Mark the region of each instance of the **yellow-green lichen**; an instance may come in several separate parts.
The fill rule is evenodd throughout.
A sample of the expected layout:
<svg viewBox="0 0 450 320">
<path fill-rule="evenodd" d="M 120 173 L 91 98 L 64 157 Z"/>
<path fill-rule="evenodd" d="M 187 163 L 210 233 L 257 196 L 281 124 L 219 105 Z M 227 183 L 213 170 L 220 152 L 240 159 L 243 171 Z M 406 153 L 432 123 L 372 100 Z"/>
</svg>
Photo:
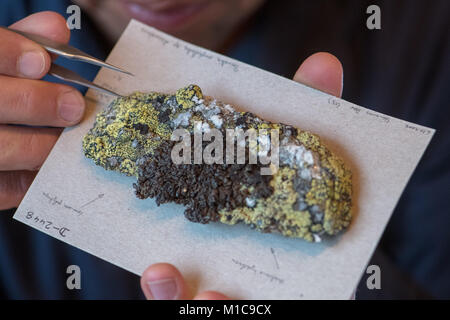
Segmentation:
<svg viewBox="0 0 450 320">
<path fill-rule="evenodd" d="M 196 104 L 195 101 L 195 96 L 198 100 L 203 99 L 203 95 L 201 89 L 196 85 L 191 85 L 189 86 L 181 89 L 176 92 L 176 98 L 177 102 L 181 105 L 183 109 L 187 109 L 191 108 Z"/>
<path fill-rule="evenodd" d="M 219 212 L 220 216 L 220 221 L 227 224 L 234 224 L 239 222 L 243 222 L 263 232 L 269 232 L 276 231 L 288 237 L 304 238 L 308 241 L 314 241 L 311 231 L 320 231 L 320 226 L 312 225 L 312 223 L 309 212 L 296 210 L 293 208 L 299 196 L 295 190 L 293 184 L 294 177 L 296 174 L 296 170 L 288 167 L 283 167 L 278 170 L 271 180 L 270 185 L 273 189 L 273 194 L 265 199 L 258 199 L 255 208 L 243 207 L 237 208 L 231 211 L 222 210 Z"/>
<path fill-rule="evenodd" d="M 230 211 L 220 210 L 220 222 L 231 224 L 243 222 L 261 231 L 266 232 L 278 231 L 285 236 L 303 238 L 309 241 L 315 241 L 315 235 L 324 233 L 334 235 L 348 226 L 351 220 L 351 194 L 352 190 L 351 173 L 346 167 L 343 161 L 330 152 L 321 142 L 318 136 L 305 131 L 299 131 L 296 139 L 310 150 L 317 153 L 320 161 L 316 165 L 323 168 L 317 171 L 319 175 L 312 178 L 310 188 L 303 199 L 309 207 L 316 206 L 320 212 L 323 212 L 323 219 L 319 222 L 312 221 L 312 214 L 308 211 L 295 209 L 300 194 L 295 190 L 294 183 L 297 173 L 297 168 L 283 167 L 274 175 L 270 183 L 274 190 L 272 195 L 265 199 L 258 199 L 255 207 L 240 207 Z M 279 129 L 278 125 L 264 123 L 255 127 L 261 129 Z"/>
<path fill-rule="evenodd" d="M 83 147 L 85 155 L 89 158 L 93 159 L 95 163 L 108 169 L 117 170 L 128 175 L 137 175 L 135 161 L 145 154 L 151 153 L 154 148 L 160 143 L 161 139 L 166 139 L 170 137 L 171 129 L 164 123 L 160 123 L 158 119 L 159 112 L 156 110 L 151 102 L 160 96 L 155 93 L 145 94 L 137 92 L 127 97 L 117 99 L 104 111 L 98 114 L 94 126 L 83 139 Z"/>
<path fill-rule="evenodd" d="M 202 130 L 215 127 L 215 124 L 222 129 L 254 129 L 261 134 L 261 130 L 266 130 L 266 134 L 270 136 L 272 130 L 277 130 L 280 134 L 280 140 L 309 155 L 308 160 L 298 163 L 285 157 L 278 170 L 273 170 L 274 174 L 270 179 L 265 180 L 265 186 L 270 185 L 272 193 L 261 195 L 254 186 L 241 185 L 242 196 L 238 206 L 223 205 L 217 215 L 219 221 L 229 224 L 243 222 L 262 232 L 279 232 L 285 236 L 305 239 L 309 241 L 319 241 L 322 234 L 334 235 L 349 225 L 352 216 L 351 211 L 352 175 L 343 162 L 323 145 L 318 136 L 283 124 L 267 122 L 248 112 L 238 112 L 229 106 L 208 97 L 204 97 L 200 88 L 194 84 L 180 89 L 171 95 L 158 93 L 143 93 L 137 92 L 129 96 L 117 99 L 104 111 L 97 115 L 94 126 L 83 139 L 83 147 L 86 157 L 93 159 L 97 165 L 129 175 L 138 175 L 138 166 L 142 164 L 140 160 L 153 155 L 153 151 L 164 141 L 169 139 L 174 129 L 178 127 L 185 127 L 192 134 L 195 122 L 203 122 Z M 249 143 L 249 148 L 264 152 L 263 145 L 255 141 Z"/>
<path fill-rule="evenodd" d="M 180 89 L 173 95 L 168 95 L 154 92 L 148 93 L 136 92 L 128 96 L 116 99 L 102 112 L 97 115 L 94 126 L 83 139 L 83 149 L 86 157 L 93 159 L 96 164 L 110 170 L 115 170 L 130 175 L 137 175 L 136 161 L 143 156 L 152 152 L 162 141 L 170 138 L 172 131 L 167 119 L 173 119 L 178 114 L 196 105 L 203 97 L 201 90 L 197 85 L 190 85 Z M 169 114 L 161 121 L 161 106 Z M 177 103 L 176 107 L 169 105 L 173 100 Z"/>
<path fill-rule="evenodd" d="M 308 205 L 316 205 L 324 211 L 324 215 L 323 228 L 327 233 L 332 235 L 337 233 L 348 226 L 351 220 L 351 211 L 352 175 L 350 170 L 346 168 L 344 162 L 328 150 L 321 142 L 319 137 L 306 131 L 300 131 L 297 137 L 300 142 L 310 149 L 318 154 L 320 159 L 320 165 L 327 170 L 321 170 L 321 177 L 313 178 L 310 189 L 305 198 Z"/>
</svg>

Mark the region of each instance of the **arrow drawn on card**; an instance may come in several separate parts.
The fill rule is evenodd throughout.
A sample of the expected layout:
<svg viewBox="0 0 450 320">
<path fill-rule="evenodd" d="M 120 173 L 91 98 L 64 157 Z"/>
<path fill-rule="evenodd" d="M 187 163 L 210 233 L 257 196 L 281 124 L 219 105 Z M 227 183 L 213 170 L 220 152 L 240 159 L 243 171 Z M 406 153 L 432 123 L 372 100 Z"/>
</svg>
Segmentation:
<svg viewBox="0 0 450 320">
<path fill-rule="evenodd" d="M 96 198 L 88 202 L 79 208 L 83 208 L 91 204 L 97 200 L 103 198 L 104 194 L 99 194 Z"/>
<path fill-rule="evenodd" d="M 270 248 L 270 249 L 275 261 L 277 269 L 279 269 L 279 266 L 276 255 L 275 256 L 275 252 L 273 248 Z"/>
</svg>

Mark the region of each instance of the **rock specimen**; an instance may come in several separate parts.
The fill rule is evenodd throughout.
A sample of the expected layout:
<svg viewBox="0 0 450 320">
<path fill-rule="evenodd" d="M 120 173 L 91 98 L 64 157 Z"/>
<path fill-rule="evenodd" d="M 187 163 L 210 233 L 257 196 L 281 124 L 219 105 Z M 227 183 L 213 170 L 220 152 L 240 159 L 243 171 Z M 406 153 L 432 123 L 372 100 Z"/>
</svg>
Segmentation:
<svg viewBox="0 0 450 320">
<path fill-rule="evenodd" d="M 136 93 L 116 100 L 97 116 L 94 126 L 83 139 L 83 147 L 86 157 L 93 159 L 98 166 L 138 177 L 134 187 L 138 198 L 155 198 L 157 203 L 175 202 L 186 206 L 185 215 L 190 221 L 202 223 L 217 221 L 228 224 L 245 223 L 261 232 L 278 232 L 289 237 L 296 237 L 317 242 L 321 240 L 322 235 L 334 235 L 348 226 L 351 220 L 351 173 L 340 159 L 330 152 L 321 142 L 318 136 L 287 125 L 267 122 L 250 113 L 235 111 L 233 107 L 204 96 L 198 86 L 191 85 L 177 91 L 175 95 L 156 93 Z M 238 128 L 243 130 L 254 129 L 276 130 L 279 134 L 279 165 L 273 175 L 261 175 L 262 164 L 227 162 L 224 151 L 223 162 L 210 164 L 175 164 L 170 154 L 177 142 L 170 139 L 174 129 L 185 128 L 193 140 L 194 131 L 207 132 L 216 128 L 226 136 L 225 130 Z M 270 144 L 270 140 L 258 136 L 258 144 Z M 250 147 L 248 142 L 245 147 L 247 153 Z M 259 147 L 258 154 L 266 150 Z M 208 143 L 202 142 L 203 148 Z"/>
</svg>

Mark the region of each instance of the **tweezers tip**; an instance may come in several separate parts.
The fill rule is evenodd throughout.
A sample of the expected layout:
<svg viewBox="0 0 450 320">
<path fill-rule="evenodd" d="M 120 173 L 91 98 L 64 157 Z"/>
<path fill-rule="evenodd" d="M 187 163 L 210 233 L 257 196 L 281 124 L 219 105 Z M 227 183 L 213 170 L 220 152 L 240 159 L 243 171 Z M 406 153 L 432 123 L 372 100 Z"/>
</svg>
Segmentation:
<svg viewBox="0 0 450 320">
<path fill-rule="evenodd" d="M 127 74 L 131 76 L 134 76 L 134 74 L 116 66 L 112 65 L 108 63 L 105 63 L 105 66 L 109 67 L 111 69 L 121 72 L 125 74 Z"/>
</svg>

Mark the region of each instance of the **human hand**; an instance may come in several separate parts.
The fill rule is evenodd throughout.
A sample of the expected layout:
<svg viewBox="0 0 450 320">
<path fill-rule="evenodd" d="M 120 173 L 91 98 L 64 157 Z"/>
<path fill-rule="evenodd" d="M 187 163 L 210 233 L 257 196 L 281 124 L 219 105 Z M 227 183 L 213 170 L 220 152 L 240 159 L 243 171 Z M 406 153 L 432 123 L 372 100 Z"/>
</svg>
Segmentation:
<svg viewBox="0 0 450 320">
<path fill-rule="evenodd" d="M 189 299 L 191 296 L 184 278 L 177 268 L 170 264 L 166 263 L 158 263 L 152 265 L 145 270 L 140 280 L 141 287 L 145 296 L 149 300 L 182 300 Z M 226 300 L 228 297 L 216 291 L 206 291 L 194 294 L 194 300 Z"/>
<path fill-rule="evenodd" d="M 293 80 L 302 83 L 314 88 L 339 97 L 341 96 L 343 87 L 343 69 L 341 64 L 337 58 L 330 54 L 326 53 L 316 53 L 305 60 L 297 71 Z M 173 265 L 165 263 L 158 263 L 147 268 L 144 272 L 141 278 L 141 287 L 147 299 L 156 300 L 179 300 L 186 299 L 190 297 L 185 280 L 179 271 Z M 199 293 L 195 293 L 193 299 L 198 300 L 221 300 L 228 299 L 228 297 L 216 291 L 206 291 Z"/>
<path fill-rule="evenodd" d="M 18 206 L 40 167 L 54 145 L 62 130 L 61 127 L 73 126 L 80 121 L 84 113 L 85 103 L 81 93 L 69 86 L 60 84 L 55 84 L 39 80 L 47 74 L 53 57 L 39 45 L 15 33 L 0 28 L 0 210 L 12 208 Z M 29 16 L 13 24 L 10 28 L 40 35 L 62 43 L 68 43 L 70 36 L 70 32 L 63 17 L 55 12 L 41 12 Z"/>
</svg>

